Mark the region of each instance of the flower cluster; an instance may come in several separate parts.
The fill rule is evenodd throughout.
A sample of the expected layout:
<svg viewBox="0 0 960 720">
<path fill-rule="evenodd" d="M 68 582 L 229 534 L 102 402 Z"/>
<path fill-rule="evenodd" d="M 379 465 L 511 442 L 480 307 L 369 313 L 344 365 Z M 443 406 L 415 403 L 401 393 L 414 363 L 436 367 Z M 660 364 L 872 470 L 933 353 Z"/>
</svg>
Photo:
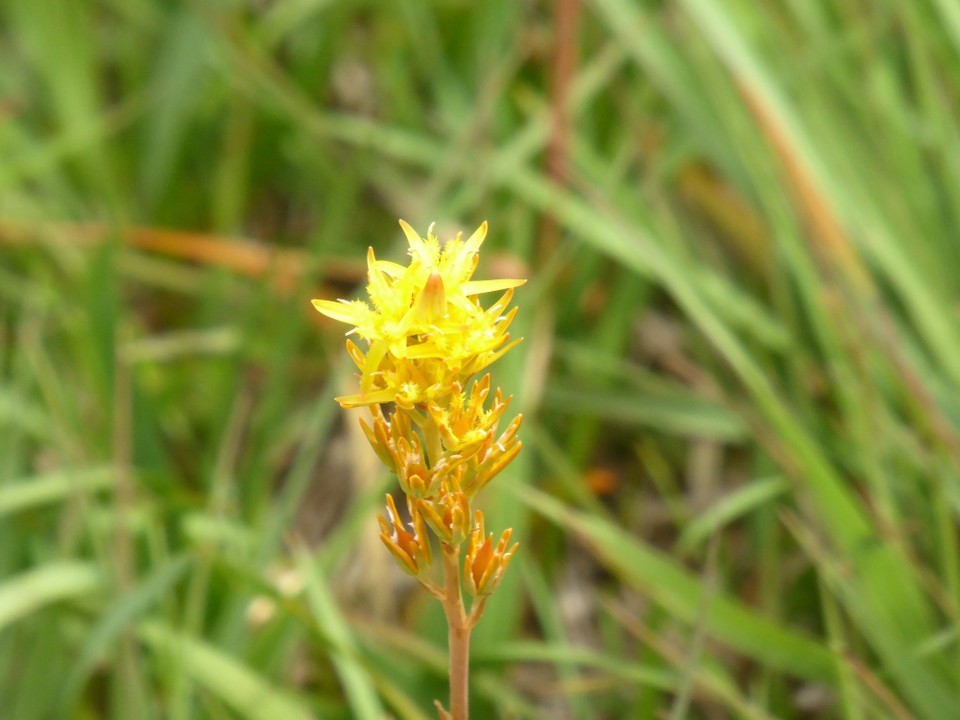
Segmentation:
<svg viewBox="0 0 960 720">
<path fill-rule="evenodd" d="M 493 535 L 485 536 L 483 514 L 471 506 L 476 494 L 516 456 L 522 446 L 516 435 L 522 418 L 518 414 L 501 433 L 499 423 L 510 402 L 497 388 L 492 394 L 489 374 L 474 377 L 520 341 L 511 339 L 508 330 L 517 309 L 507 310 L 520 279 L 471 281 L 478 262 L 478 252 L 487 232 L 485 222 L 465 242 L 461 235 L 441 245 L 431 227 L 423 239 L 404 221 L 400 222 L 409 244 L 410 263 L 406 266 L 376 258 L 372 249 L 368 250 L 368 301 L 312 301 L 318 312 L 354 327 L 347 335 L 356 335 L 367 345 L 364 349 L 348 338 L 347 351 L 361 373 L 359 394 L 336 398 L 344 408 L 368 406 L 373 419 L 361 423 L 367 438 L 383 464 L 398 477 L 410 522 L 404 522 L 392 495 L 388 494 L 385 514 L 379 517 L 382 540 L 401 566 L 441 600 L 448 600 L 448 591 L 434 583 L 430 576 L 432 557 L 430 530 L 446 556 L 456 556 L 463 587 L 473 596 L 483 599 L 495 590 L 517 545 L 510 546 L 510 529 L 494 544 Z M 478 302 L 479 294 L 504 291 L 487 309 Z M 460 545 L 468 546 L 460 566 Z"/>
</svg>

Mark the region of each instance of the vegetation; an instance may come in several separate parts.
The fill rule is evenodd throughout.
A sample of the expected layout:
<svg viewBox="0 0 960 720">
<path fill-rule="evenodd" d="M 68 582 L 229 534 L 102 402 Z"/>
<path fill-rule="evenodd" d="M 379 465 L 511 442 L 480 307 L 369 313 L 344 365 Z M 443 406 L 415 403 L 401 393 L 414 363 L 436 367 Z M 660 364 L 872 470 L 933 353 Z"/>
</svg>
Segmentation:
<svg viewBox="0 0 960 720">
<path fill-rule="evenodd" d="M 363 293 L 366 249 L 401 262 L 406 245 L 397 218 L 446 237 L 490 222 L 478 279 L 525 276 L 511 333 L 526 339 L 492 368 L 523 420 L 523 451 L 482 495 L 489 526 L 512 529 L 521 547 L 472 636 L 471 707 L 476 718 L 950 718 L 960 701 L 960 198 L 960 124 L 960 12 L 943 0 L 630 1 L 531 3 L 463 0 L 212 2 L 10 0 L 0 7 L 0 685 L 0 718 L 194 719 L 428 718 L 447 688 L 444 614 L 380 547 L 375 513 L 390 485 L 355 421 L 332 401 L 355 387 L 340 327 L 315 313 L 309 300 Z"/>
</svg>

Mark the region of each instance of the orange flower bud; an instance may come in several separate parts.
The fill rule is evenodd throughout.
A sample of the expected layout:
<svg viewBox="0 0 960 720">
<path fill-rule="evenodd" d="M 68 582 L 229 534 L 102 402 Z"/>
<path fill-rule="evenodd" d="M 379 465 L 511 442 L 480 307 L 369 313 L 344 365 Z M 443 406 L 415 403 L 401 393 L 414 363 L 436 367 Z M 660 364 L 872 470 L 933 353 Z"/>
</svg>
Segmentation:
<svg viewBox="0 0 960 720">
<path fill-rule="evenodd" d="M 465 588 L 471 595 L 479 597 L 491 594 L 497 588 L 510 561 L 518 546 L 516 543 L 508 549 L 509 542 L 512 534 L 512 529 L 505 530 L 495 548 L 492 533 L 484 538 L 483 519 L 482 514 L 477 510 L 475 526 L 471 533 L 468 550 L 464 559 L 463 570 Z"/>
<path fill-rule="evenodd" d="M 402 569 L 416 577 L 429 568 L 431 560 L 429 543 L 422 520 L 414 511 L 414 507 L 408 500 L 408 505 L 411 509 L 412 524 L 416 534 L 410 532 L 404 528 L 392 495 L 386 494 L 387 518 L 378 514 L 378 522 L 381 530 L 380 539 L 395 558 Z"/>
</svg>

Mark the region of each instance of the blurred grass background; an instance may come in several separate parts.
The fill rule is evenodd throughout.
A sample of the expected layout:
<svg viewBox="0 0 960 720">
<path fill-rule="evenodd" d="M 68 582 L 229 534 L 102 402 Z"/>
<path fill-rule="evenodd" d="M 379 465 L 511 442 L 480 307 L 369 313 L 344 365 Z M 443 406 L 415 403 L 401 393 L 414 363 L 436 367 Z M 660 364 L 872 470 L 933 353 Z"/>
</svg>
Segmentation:
<svg viewBox="0 0 960 720">
<path fill-rule="evenodd" d="M 0 8 L 0 718 L 426 719 L 445 690 L 445 629 L 437 607 L 395 568 L 378 542 L 371 516 L 388 484 L 356 434 L 356 413 L 343 413 L 331 399 L 351 381 L 339 329 L 311 310 L 310 297 L 347 297 L 363 288 L 365 247 L 400 256 L 399 217 L 445 236 L 491 222 L 482 276 L 528 274 L 516 328 L 526 341 L 493 369 L 525 414 L 523 454 L 486 494 L 488 524 L 514 528 L 523 548 L 475 635 L 472 711 L 477 718 L 950 718 L 960 704 L 960 272 L 960 10 L 949 0 L 638 1 L 297 0 L 162 2 L 158 0 L 7 0 Z"/>
</svg>

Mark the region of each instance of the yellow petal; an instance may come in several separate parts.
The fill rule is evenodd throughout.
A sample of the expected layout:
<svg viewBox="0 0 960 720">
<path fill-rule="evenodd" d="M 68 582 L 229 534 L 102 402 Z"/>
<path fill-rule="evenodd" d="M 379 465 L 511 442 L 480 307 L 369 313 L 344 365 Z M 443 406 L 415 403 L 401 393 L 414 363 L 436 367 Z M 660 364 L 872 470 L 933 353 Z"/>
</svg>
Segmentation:
<svg viewBox="0 0 960 720">
<path fill-rule="evenodd" d="M 395 395 L 395 390 L 389 389 L 385 389 L 362 394 L 336 397 L 335 399 L 343 408 L 347 409 L 390 402 L 393 402 Z"/>
<path fill-rule="evenodd" d="M 368 306 L 361 301 L 356 301 L 352 302 L 344 300 L 331 301 L 327 300 L 313 299 L 312 303 L 316 310 L 322 314 L 332 319 L 342 322 L 355 325 L 363 324 L 367 317 L 369 312 Z"/>
<path fill-rule="evenodd" d="M 464 246 L 464 253 L 473 254 L 477 252 L 484 241 L 487 233 L 488 225 L 486 221 L 483 221 L 477 229 L 466 242 Z"/>
<path fill-rule="evenodd" d="M 415 262 L 419 262 L 420 264 L 429 268 L 436 267 L 439 250 L 439 244 L 432 235 L 433 224 L 431 226 L 426 240 L 420 237 L 418 233 L 405 221 L 401 220 L 399 222 L 408 241 L 411 256 Z"/>
<path fill-rule="evenodd" d="M 382 341 L 374 341 L 371 345 L 366 356 L 361 378 L 361 388 L 362 394 L 368 394 L 372 389 L 375 375 L 379 370 L 381 362 L 386 355 L 388 347 L 386 342 Z"/>
<path fill-rule="evenodd" d="M 526 283 L 526 279 L 499 279 L 495 280 L 473 281 L 465 282 L 462 286 L 463 293 L 468 296 L 503 290 L 520 286 Z"/>
<path fill-rule="evenodd" d="M 411 254 L 415 258 L 419 258 L 423 253 L 425 242 L 413 228 L 407 223 L 401 219 L 399 223 L 407 239 Z"/>
<path fill-rule="evenodd" d="M 395 262 L 384 260 L 376 260 L 373 266 L 385 274 L 391 277 L 400 277 L 406 273 L 407 269 L 406 267 Z"/>
<path fill-rule="evenodd" d="M 406 357 L 412 359 L 418 359 L 434 357 L 443 357 L 447 354 L 440 350 L 435 343 L 428 341 L 405 347 Z"/>
</svg>

